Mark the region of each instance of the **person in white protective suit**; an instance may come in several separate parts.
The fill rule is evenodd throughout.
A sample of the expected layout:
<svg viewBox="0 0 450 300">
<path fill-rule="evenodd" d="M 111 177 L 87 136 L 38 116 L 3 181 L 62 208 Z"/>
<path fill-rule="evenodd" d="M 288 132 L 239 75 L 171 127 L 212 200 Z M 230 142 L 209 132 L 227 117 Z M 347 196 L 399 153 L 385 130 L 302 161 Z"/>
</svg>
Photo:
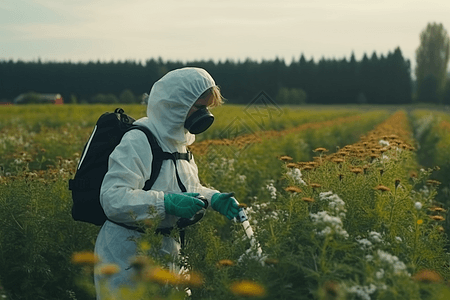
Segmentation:
<svg viewBox="0 0 450 300">
<path fill-rule="evenodd" d="M 131 130 L 124 135 L 120 143 L 110 155 L 107 172 L 102 183 L 100 198 L 101 204 L 109 220 L 104 223 L 98 235 L 95 246 L 95 252 L 103 263 L 113 263 L 119 265 L 120 272 L 108 278 L 109 289 L 114 289 L 124 284 L 132 285 L 133 271 L 130 260 L 136 254 L 137 246 L 131 238 L 140 236 L 140 232 L 120 226 L 118 223 L 136 227 L 136 221 L 141 221 L 159 216 L 162 220 L 159 228 L 173 228 L 179 218 L 191 218 L 207 204 L 195 197 L 198 193 L 206 198 L 209 206 L 230 219 L 238 216 L 239 210 L 237 202 L 231 195 L 207 188 L 200 184 L 197 166 L 193 158 L 189 160 L 176 160 L 176 169 L 173 160 L 163 160 L 160 173 L 151 189 L 147 191 L 143 190 L 145 182 L 151 177 L 152 152 L 146 136 L 141 130 Z M 181 68 L 168 73 L 154 84 L 148 97 L 147 117 L 137 120 L 136 124 L 147 126 L 156 138 L 163 151 L 187 153 L 186 147 L 194 142 L 196 134 L 208 129 L 214 118 L 207 108 L 221 105 L 222 99 L 219 90 L 210 74 L 201 68 Z M 160 252 L 176 256 L 180 250 L 180 242 L 170 237 L 164 236 Z M 100 274 L 95 274 L 95 282 L 97 299 L 101 299 L 100 290 Z M 187 191 L 181 192 L 177 179 L 176 170 Z M 151 215 L 151 207 L 155 210 L 155 215 Z"/>
</svg>

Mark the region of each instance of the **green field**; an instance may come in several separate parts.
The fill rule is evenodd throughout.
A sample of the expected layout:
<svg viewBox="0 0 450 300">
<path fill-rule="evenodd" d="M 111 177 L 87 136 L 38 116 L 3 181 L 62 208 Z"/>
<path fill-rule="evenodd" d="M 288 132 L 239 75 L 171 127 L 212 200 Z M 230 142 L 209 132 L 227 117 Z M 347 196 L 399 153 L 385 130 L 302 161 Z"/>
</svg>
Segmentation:
<svg viewBox="0 0 450 300">
<path fill-rule="evenodd" d="M 447 233 L 450 229 L 447 216 L 450 190 L 450 115 L 438 108 L 379 106 L 335 106 L 252 107 L 225 105 L 214 110 L 216 121 L 208 131 L 198 136 L 192 148 L 199 170 L 199 177 L 204 184 L 225 192 L 234 191 L 239 202 L 244 203 L 262 252 L 261 256 L 245 236 L 243 227 L 210 210 L 202 221 L 186 229 L 187 241 L 182 263 L 187 266 L 195 280 L 187 281 L 160 268 L 167 261 L 151 255 L 162 239 L 149 230 L 140 241 L 138 289 L 113 295 L 108 299 L 183 299 L 186 285 L 192 292 L 191 299 L 442 299 L 450 299 L 450 276 Z M 103 112 L 114 110 L 115 106 L 85 105 L 41 105 L 2 107 L 0 111 L 0 276 L 1 292 L 9 299 L 93 299 L 92 265 L 72 263 L 73 253 L 93 250 L 98 227 L 73 221 L 70 214 L 71 196 L 67 186 L 68 179 L 73 177 L 80 154 L 96 120 Z M 125 111 L 137 119 L 145 115 L 146 106 L 124 104 Z M 104 277 L 114 270 L 113 266 L 104 269 Z"/>
</svg>

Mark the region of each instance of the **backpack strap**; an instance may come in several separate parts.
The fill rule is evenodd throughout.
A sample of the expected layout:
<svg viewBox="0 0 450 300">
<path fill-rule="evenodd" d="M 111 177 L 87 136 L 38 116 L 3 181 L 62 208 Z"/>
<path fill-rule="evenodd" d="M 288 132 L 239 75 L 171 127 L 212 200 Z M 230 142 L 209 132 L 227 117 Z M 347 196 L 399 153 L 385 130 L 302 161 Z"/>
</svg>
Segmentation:
<svg viewBox="0 0 450 300">
<path fill-rule="evenodd" d="M 145 183 L 143 190 L 150 190 L 159 175 L 163 161 L 169 159 L 173 161 L 175 167 L 177 182 L 182 192 L 188 191 L 182 182 L 177 169 L 176 164 L 176 160 L 181 159 L 189 161 L 194 157 L 190 151 L 186 153 L 173 152 L 173 153 L 168 152 L 164 152 L 158 143 L 156 138 L 148 128 L 143 126 L 135 125 L 127 130 L 138 129 L 143 131 L 146 135 L 150 145 L 153 157 L 152 164 L 152 171 L 149 179 Z"/>
</svg>

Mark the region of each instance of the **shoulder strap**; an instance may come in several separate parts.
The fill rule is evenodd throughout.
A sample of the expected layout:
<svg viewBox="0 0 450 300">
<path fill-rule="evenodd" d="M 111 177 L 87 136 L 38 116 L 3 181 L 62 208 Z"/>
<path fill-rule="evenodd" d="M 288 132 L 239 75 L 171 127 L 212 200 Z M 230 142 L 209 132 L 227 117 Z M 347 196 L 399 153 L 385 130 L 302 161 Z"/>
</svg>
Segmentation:
<svg viewBox="0 0 450 300">
<path fill-rule="evenodd" d="M 182 192 L 186 192 L 187 190 L 183 183 L 181 181 L 176 165 L 176 160 L 181 159 L 189 161 L 192 159 L 192 153 L 188 151 L 187 153 L 183 153 L 175 152 L 174 153 L 164 152 L 158 143 L 155 137 L 150 130 L 146 127 L 138 125 L 134 125 L 127 130 L 138 129 L 145 133 L 149 142 L 152 152 L 153 157 L 152 164 L 152 170 L 150 178 L 145 183 L 143 190 L 150 190 L 159 175 L 163 161 L 169 159 L 173 161 L 175 167 L 176 173 L 177 182 Z"/>
</svg>

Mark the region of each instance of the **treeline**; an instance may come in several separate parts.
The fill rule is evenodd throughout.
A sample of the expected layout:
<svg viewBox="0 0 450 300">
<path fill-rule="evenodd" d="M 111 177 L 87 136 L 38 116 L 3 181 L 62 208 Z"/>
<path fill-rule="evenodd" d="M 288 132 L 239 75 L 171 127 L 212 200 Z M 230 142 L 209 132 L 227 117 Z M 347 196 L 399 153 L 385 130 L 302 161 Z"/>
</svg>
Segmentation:
<svg viewBox="0 0 450 300">
<path fill-rule="evenodd" d="M 11 101 L 20 94 L 29 92 L 50 93 L 60 93 L 64 98 L 66 103 L 125 102 L 141 102 L 142 94 L 149 91 L 154 82 L 170 70 L 186 66 L 195 66 L 205 68 L 215 79 L 229 103 L 249 103 L 259 92 L 264 91 L 271 97 L 282 103 L 340 104 L 353 103 L 388 104 L 404 104 L 412 102 L 412 80 L 409 60 L 405 60 L 400 49 L 396 49 L 385 56 L 374 53 L 370 56 L 365 55 L 359 62 L 352 53 L 350 59 L 322 59 L 316 62 L 312 59 L 306 59 L 304 55 L 288 64 L 282 59 L 266 60 L 260 62 L 249 59 L 237 62 L 229 60 L 221 62 L 207 61 L 197 61 L 185 63 L 178 61 L 164 61 L 160 59 L 150 59 L 144 63 L 133 61 L 73 63 L 69 62 L 46 62 L 0 61 L 0 99 Z"/>
</svg>

